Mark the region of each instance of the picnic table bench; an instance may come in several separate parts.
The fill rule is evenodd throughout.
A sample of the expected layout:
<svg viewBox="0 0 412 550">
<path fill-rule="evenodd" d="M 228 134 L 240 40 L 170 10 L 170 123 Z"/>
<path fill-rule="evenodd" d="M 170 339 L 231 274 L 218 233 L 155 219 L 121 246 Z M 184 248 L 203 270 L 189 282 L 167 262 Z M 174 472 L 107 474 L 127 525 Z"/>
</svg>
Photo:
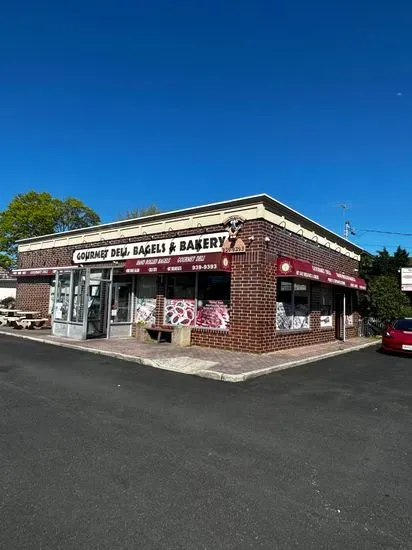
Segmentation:
<svg viewBox="0 0 412 550">
<path fill-rule="evenodd" d="M 8 317 L 12 317 L 16 315 L 19 310 L 14 309 L 0 308 L 0 315 L 3 316 Z"/>
<path fill-rule="evenodd" d="M 14 318 L 10 318 L 8 322 L 14 328 L 19 330 L 24 329 L 34 330 L 36 328 L 38 329 L 43 327 L 47 323 L 48 319 L 46 318 L 35 318 L 37 319 L 29 318 L 22 318 L 16 317 Z"/>
</svg>

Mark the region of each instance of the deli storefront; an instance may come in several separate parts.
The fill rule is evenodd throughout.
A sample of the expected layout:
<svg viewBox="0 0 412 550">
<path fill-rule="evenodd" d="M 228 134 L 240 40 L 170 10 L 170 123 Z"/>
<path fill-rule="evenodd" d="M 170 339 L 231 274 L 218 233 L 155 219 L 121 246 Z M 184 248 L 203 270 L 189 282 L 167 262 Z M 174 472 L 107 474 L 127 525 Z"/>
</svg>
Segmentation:
<svg viewBox="0 0 412 550">
<path fill-rule="evenodd" d="M 18 269 L 15 274 L 20 278 L 50 276 L 54 278 L 51 284 L 49 313 L 53 319 L 52 330 L 54 335 L 79 339 L 98 337 L 131 337 L 135 323 L 144 324 L 148 327 L 177 326 L 201 327 L 228 331 L 229 324 L 231 254 L 223 251 L 223 245 L 227 237 L 227 232 L 218 232 L 205 236 L 197 235 L 185 237 L 158 240 L 148 243 L 129 243 L 122 246 L 100 247 L 75 250 L 72 257 L 73 265 L 41 269 Z"/>
<path fill-rule="evenodd" d="M 191 327 L 191 344 L 243 351 L 263 352 L 357 336 L 357 304 L 359 293 L 366 289 L 365 282 L 356 275 L 360 257 L 360 249 L 342 240 L 334 244 L 328 232 L 328 245 L 324 246 L 321 241 L 326 230 L 311 223 L 319 231 L 312 242 L 291 230 L 285 231 L 286 224 L 278 226 L 264 210 L 276 211 L 279 203 L 265 196 L 242 199 L 242 209 L 237 208 L 236 201 L 228 202 L 223 214 L 219 204 L 209 226 L 204 219 L 211 219 L 209 206 L 205 215 L 199 206 L 199 218 L 194 216 L 182 229 L 176 230 L 177 222 L 166 214 L 153 216 L 160 221 L 164 216 L 163 231 L 149 232 L 149 226 L 129 227 L 134 221 L 111 224 L 110 230 L 117 238 L 103 239 L 100 227 L 62 234 L 60 242 L 38 238 L 19 243 L 19 269 L 14 270 L 18 280 L 17 291 L 18 307 L 42 311 L 43 315 L 50 314 L 53 335 L 77 339 L 96 338 L 127 338 L 135 335 L 138 325 L 146 327 Z"/>
</svg>

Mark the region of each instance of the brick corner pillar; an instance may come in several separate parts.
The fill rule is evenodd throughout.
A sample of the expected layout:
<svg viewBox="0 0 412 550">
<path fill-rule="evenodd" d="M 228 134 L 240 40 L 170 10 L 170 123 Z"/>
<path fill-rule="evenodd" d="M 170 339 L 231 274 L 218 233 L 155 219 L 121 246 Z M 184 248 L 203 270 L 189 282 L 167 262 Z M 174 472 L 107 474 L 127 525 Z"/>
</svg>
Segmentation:
<svg viewBox="0 0 412 550">
<path fill-rule="evenodd" d="M 232 267 L 231 300 L 231 311 L 230 330 L 234 349 L 258 353 L 273 351 L 275 347 L 275 341 L 276 280 L 275 263 L 271 256 L 261 251 L 247 253 L 243 256 L 234 257 Z"/>
<path fill-rule="evenodd" d="M 155 315 L 155 320 L 156 326 L 164 326 L 164 316 L 166 289 L 166 281 L 165 276 L 157 276 L 156 302 Z"/>
<path fill-rule="evenodd" d="M 165 300 L 165 296 L 163 295 L 159 295 L 159 293 L 156 297 L 156 307 L 155 311 L 156 325 L 159 326 L 163 326 L 164 324 L 164 318 Z"/>
</svg>

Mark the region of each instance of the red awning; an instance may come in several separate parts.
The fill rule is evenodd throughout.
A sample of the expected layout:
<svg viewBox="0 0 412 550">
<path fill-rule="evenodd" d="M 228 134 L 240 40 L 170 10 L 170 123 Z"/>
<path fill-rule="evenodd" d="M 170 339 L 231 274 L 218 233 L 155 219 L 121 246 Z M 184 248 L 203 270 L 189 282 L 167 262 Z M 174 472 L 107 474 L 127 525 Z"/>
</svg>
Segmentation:
<svg viewBox="0 0 412 550">
<path fill-rule="evenodd" d="M 125 264 L 125 272 L 130 273 L 148 274 L 153 273 L 197 272 L 198 271 L 231 271 L 231 259 L 230 254 L 226 254 L 218 252 L 216 253 L 170 256 L 127 260 Z"/>
<path fill-rule="evenodd" d="M 51 276 L 55 275 L 56 271 L 68 272 L 74 268 L 71 266 L 66 266 L 62 267 L 47 267 L 41 268 L 19 269 L 13 270 L 13 274 L 18 277 L 35 276 Z"/>
<path fill-rule="evenodd" d="M 366 282 L 361 278 L 354 276 L 315 266 L 309 262 L 304 260 L 296 259 L 285 257 L 281 257 L 277 259 L 277 272 L 278 276 L 287 277 L 299 277 L 313 280 L 325 283 L 361 290 L 366 290 Z"/>
</svg>

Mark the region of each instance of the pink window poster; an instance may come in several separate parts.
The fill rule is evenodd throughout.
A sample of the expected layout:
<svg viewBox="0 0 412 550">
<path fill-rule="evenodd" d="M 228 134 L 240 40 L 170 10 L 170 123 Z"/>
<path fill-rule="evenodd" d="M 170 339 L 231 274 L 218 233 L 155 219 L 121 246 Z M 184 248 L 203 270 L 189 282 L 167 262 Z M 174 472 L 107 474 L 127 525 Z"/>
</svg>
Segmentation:
<svg viewBox="0 0 412 550">
<path fill-rule="evenodd" d="M 222 300 L 199 300 L 198 303 L 196 319 L 196 326 L 199 327 L 219 329 L 229 329 L 229 305 Z"/>
<path fill-rule="evenodd" d="M 195 326 L 195 299 L 167 299 L 165 305 L 165 324 L 170 325 Z"/>
</svg>

